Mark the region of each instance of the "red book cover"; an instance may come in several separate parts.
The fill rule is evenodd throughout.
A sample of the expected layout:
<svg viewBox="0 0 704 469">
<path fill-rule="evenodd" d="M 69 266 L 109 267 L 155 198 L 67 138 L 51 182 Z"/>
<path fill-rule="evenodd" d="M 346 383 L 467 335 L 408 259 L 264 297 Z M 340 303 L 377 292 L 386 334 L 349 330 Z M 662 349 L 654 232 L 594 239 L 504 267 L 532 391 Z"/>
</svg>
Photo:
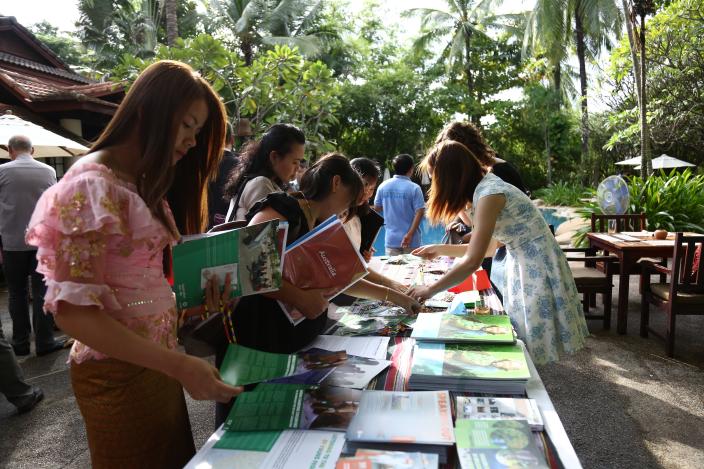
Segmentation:
<svg viewBox="0 0 704 469">
<path fill-rule="evenodd" d="M 283 279 L 302 289 L 326 289 L 326 298 L 331 299 L 365 276 L 367 272 L 366 263 L 349 238 L 340 220 L 336 216 L 334 221 L 329 221 L 320 225 L 319 230 L 313 232 L 299 243 L 295 244 L 286 251 L 282 273 Z M 293 307 L 279 301 L 280 306 L 294 326 L 306 318 Z"/>
<path fill-rule="evenodd" d="M 490 289 L 491 285 L 487 274 L 485 270 L 478 270 L 472 275 L 471 275 L 460 284 L 452 288 L 448 289 L 449 292 L 456 293 L 460 293 L 466 291 L 478 290 L 479 291 Z M 476 285 L 475 282 L 475 277 L 476 279 Z"/>
</svg>

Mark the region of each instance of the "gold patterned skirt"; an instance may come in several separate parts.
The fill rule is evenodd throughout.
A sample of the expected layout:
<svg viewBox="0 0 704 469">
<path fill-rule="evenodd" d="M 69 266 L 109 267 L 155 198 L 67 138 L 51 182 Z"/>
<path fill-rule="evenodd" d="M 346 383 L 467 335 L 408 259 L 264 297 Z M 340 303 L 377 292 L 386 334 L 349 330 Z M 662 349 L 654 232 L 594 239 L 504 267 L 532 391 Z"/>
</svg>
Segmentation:
<svg viewBox="0 0 704 469">
<path fill-rule="evenodd" d="M 161 373 L 114 359 L 87 360 L 81 364 L 71 363 L 71 380 L 76 399 L 86 426 L 92 465 L 93 469 L 114 468 L 182 468 L 196 453 L 182 387 L 177 381 Z"/>
</svg>

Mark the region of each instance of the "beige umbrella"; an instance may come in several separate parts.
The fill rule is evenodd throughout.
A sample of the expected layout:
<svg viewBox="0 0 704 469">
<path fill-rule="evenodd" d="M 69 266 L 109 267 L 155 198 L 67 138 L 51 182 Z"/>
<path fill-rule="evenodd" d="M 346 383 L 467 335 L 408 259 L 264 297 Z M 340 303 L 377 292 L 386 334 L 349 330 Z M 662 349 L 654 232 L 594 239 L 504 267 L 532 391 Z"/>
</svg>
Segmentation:
<svg viewBox="0 0 704 469">
<path fill-rule="evenodd" d="M 621 161 L 615 163 L 616 165 L 633 166 L 637 166 L 641 164 L 641 158 L 642 157 L 639 156 L 631 158 Z"/>
<path fill-rule="evenodd" d="M 79 155 L 86 152 L 88 148 L 81 144 L 50 131 L 38 125 L 20 118 L 11 114 L 0 115 L 0 158 L 9 159 L 9 154 L 7 151 L 7 143 L 12 136 L 21 135 L 28 137 L 31 141 L 34 147 L 34 157 L 71 157 Z"/>
<path fill-rule="evenodd" d="M 683 167 L 694 167 L 695 165 L 690 163 L 670 156 L 665 154 L 663 154 L 656 158 L 651 161 L 653 169 L 667 169 Z M 640 165 L 635 168 L 636 169 L 640 169 Z"/>
</svg>

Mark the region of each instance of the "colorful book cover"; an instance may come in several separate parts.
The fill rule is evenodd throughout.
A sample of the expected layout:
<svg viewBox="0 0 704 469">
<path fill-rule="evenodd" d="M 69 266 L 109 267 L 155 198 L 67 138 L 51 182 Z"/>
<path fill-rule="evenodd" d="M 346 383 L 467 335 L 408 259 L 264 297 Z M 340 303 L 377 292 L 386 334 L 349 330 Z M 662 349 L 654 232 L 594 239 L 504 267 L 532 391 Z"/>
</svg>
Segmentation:
<svg viewBox="0 0 704 469">
<path fill-rule="evenodd" d="M 407 329 L 407 327 L 402 327 L 403 324 L 408 324 L 411 319 L 405 312 L 402 316 L 380 317 L 372 317 L 356 314 L 346 314 L 338 320 L 332 335 L 343 336 L 388 335 L 392 335 Z"/>
<path fill-rule="evenodd" d="M 516 398 L 480 397 L 474 397 L 458 396 L 456 399 L 456 407 L 457 419 L 492 420 L 526 420 L 533 431 L 542 431 L 544 424 L 537 403 L 534 399 Z"/>
<path fill-rule="evenodd" d="M 345 431 L 359 406 L 362 391 L 351 389 L 328 386 L 322 387 L 311 387 L 282 384 L 258 385 L 256 391 L 243 393 L 238 396 L 224 425 L 226 431 L 242 432 L 292 429 Z"/>
<path fill-rule="evenodd" d="M 462 469 L 511 469 L 515 468 L 534 469 L 549 469 L 544 454 L 538 449 L 528 423 L 521 420 L 481 420 L 457 419 L 455 431 L 459 458 Z"/>
<path fill-rule="evenodd" d="M 522 348 L 517 345 L 492 345 L 488 344 L 478 345 L 433 343 L 425 342 L 417 342 L 415 348 L 411 375 L 420 375 L 459 378 L 500 380 L 526 380 L 530 378 L 530 372 Z"/>
<path fill-rule="evenodd" d="M 437 454 L 432 454 L 416 452 L 390 451 L 384 451 L 364 449 L 358 449 L 353 457 L 340 458 L 335 469 L 437 469 L 439 463 Z"/>
<path fill-rule="evenodd" d="M 430 341 L 472 343 L 492 343 L 513 344 L 515 340 L 509 316 L 503 315 L 472 315 L 460 316 L 452 314 L 430 313 L 420 313 L 415 321 L 411 337 L 419 340 Z"/>
<path fill-rule="evenodd" d="M 443 445 L 452 445 L 454 441 L 450 399 L 448 391 L 393 392 L 381 391 L 363 391 L 358 411 L 347 430 L 347 440 L 355 442 L 380 442 Z"/>
<path fill-rule="evenodd" d="M 280 354 L 265 352 L 249 348 L 236 344 L 230 344 L 220 367 L 220 374 L 223 381 L 231 385 L 236 386 L 251 384 L 267 381 L 283 380 L 292 384 L 319 384 L 333 372 L 336 365 L 346 360 L 347 355 L 344 351 L 332 352 L 326 350 L 312 349 L 296 354 Z"/>
<path fill-rule="evenodd" d="M 203 301 L 203 291 L 208 280 L 213 276 L 217 276 L 220 286 L 224 283 L 226 274 L 231 274 L 231 297 L 238 297 L 275 291 L 280 288 L 282 279 L 281 246 L 277 241 L 279 221 L 273 220 L 268 222 L 233 230 L 186 237 L 173 250 L 174 286 L 178 308 L 186 308 L 201 305 Z"/>
<path fill-rule="evenodd" d="M 367 275 L 366 263 L 350 240 L 341 222 L 337 216 L 333 216 L 287 248 L 284 261 L 282 274 L 284 279 L 301 289 L 322 289 L 326 291 L 326 296 L 329 300 L 362 278 Z M 305 319 L 302 313 L 291 306 L 279 301 L 279 305 L 292 324 L 296 325 Z"/>
</svg>

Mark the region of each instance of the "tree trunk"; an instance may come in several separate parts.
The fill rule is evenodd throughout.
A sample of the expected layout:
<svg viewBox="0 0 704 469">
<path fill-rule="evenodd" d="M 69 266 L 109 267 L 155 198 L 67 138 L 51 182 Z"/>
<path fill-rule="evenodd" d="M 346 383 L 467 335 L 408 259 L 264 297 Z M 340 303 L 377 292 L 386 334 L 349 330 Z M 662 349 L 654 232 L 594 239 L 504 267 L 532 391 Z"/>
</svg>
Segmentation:
<svg viewBox="0 0 704 469">
<path fill-rule="evenodd" d="M 244 61 L 246 66 L 251 66 L 253 61 L 253 45 L 251 40 L 247 37 L 240 37 L 240 47 L 243 55 Z"/>
<path fill-rule="evenodd" d="M 649 128 L 647 120 L 647 104 L 646 81 L 646 42 L 645 15 L 640 15 L 640 64 L 641 68 L 640 73 L 641 77 L 640 88 L 640 115 L 641 137 L 641 176 L 644 181 L 647 179 L 648 175 L 652 173 L 652 169 L 650 141 Z"/>
<path fill-rule="evenodd" d="M 580 98 L 581 110 L 581 131 L 582 135 L 581 150 L 581 164 L 584 169 L 589 162 L 589 126 L 587 102 L 587 75 L 585 59 L 586 50 L 582 17 L 583 12 L 581 6 L 581 2 L 577 1 L 575 7 L 575 30 L 577 53 L 579 64 L 581 100 Z"/>
<path fill-rule="evenodd" d="M 546 155 L 547 177 L 547 185 L 550 186 L 552 185 L 552 172 L 551 153 L 550 136 L 549 127 L 549 123 L 546 123 L 545 128 L 545 137 Z"/>
<path fill-rule="evenodd" d="M 561 65 L 559 62 L 554 66 L 553 75 L 553 80 L 555 89 L 556 97 L 557 109 L 560 110 L 562 105 L 561 79 Z"/>
<path fill-rule="evenodd" d="M 174 46 L 178 37 L 177 7 L 177 0 L 165 0 L 164 6 L 165 10 L 166 23 L 167 37 L 167 45 L 171 47 Z"/>
<path fill-rule="evenodd" d="M 640 106 L 641 84 L 641 80 L 640 61 L 637 53 L 638 47 L 638 39 L 635 37 L 633 27 L 633 19 L 629 5 L 627 0 L 622 0 L 625 18 L 625 22 L 627 30 L 632 60 L 637 101 L 637 105 Z"/>
<path fill-rule="evenodd" d="M 474 78 L 471 66 L 471 32 L 465 31 L 465 69 L 468 98 L 470 101 L 471 111 L 469 115 L 470 122 L 476 125 L 479 125 L 479 115 L 473 110 L 476 104 L 476 100 L 474 94 Z"/>
</svg>

